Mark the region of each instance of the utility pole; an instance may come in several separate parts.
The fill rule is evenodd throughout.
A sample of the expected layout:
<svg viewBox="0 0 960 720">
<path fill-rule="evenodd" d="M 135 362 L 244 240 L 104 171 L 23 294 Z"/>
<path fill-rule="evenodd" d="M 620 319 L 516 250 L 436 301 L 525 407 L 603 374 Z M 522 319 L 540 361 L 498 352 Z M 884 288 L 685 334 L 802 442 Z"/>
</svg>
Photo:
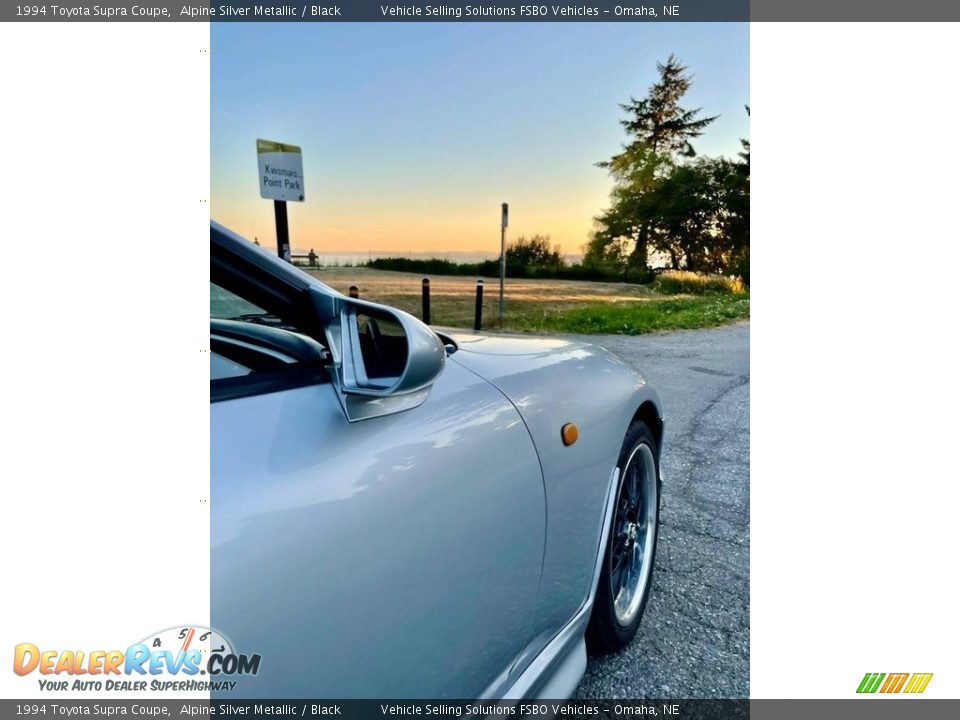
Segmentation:
<svg viewBox="0 0 960 720">
<path fill-rule="evenodd" d="M 500 325 L 503 326 L 504 314 L 504 291 L 506 263 L 505 235 L 508 224 L 508 203 L 502 203 L 501 208 L 502 213 L 501 218 L 501 243 L 500 266 L 499 310 L 499 317 Z"/>
</svg>

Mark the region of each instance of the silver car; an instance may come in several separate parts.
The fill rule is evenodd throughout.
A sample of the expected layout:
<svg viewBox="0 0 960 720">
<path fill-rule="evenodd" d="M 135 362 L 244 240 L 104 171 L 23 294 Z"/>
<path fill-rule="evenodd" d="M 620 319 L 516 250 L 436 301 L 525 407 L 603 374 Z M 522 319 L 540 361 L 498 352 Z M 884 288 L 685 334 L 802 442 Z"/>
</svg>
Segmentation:
<svg viewBox="0 0 960 720">
<path fill-rule="evenodd" d="M 663 422 L 658 397 L 631 365 L 603 349 L 577 341 L 434 330 L 402 311 L 343 295 L 215 223 L 211 227 L 211 624 L 231 639 L 233 646 L 262 656 L 259 674 L 239 687 L 232 697 L 561 698 L 574 694 L 586 666 L 587 646 L 601 653 L 619 650 L 634 638 L 649 594 L 658 530 Z"/>
</svg>

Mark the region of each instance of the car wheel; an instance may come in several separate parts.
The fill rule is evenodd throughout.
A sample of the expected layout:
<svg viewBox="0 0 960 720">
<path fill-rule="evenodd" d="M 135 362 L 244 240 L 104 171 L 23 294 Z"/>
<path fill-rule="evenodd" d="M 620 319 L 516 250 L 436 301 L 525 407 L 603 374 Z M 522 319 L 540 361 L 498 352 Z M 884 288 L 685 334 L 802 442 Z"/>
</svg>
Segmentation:
<svg viewBox="0 0 960 720">
<path fill-rule="evenodd" d="M 613 518 L 586 638 L 591 651 L 600 653 L 617 651 L 627 645 L 636 635 L 647 601 L 652 583 L 654 561 L 659 525 L 660 482 L 658 447 L 646 423 L 635 421 L 629 428 L 618 461 L 620 476 Z"/>
</svg>

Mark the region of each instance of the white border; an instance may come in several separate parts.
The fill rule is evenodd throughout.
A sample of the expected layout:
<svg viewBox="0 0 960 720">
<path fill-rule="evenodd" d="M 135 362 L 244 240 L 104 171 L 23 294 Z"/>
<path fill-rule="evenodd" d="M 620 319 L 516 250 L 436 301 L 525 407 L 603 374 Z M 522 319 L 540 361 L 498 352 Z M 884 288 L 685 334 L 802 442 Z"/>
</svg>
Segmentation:
<svg viewBox="0 0 960 720">
<path fill-rule="evenodd" d="M 0 674 L 0 694 L 7 697 L 40 696 L 37 671 L 24 679 L 11 673 L 14 644 L 30 641 L 44 649 L 123 649 L 154 631 L 181 623 L 209 624 L 209 521 L 208 344 L 209 25 L 198 23 L 25 23 L 0 25 L 0 64 L 3 68 L 3 171 L 0 175 L 3 239 L 0 304 L 2 308 L 4 448 L 0 460 L 4 489 L 0 510 L 4 594 L 0 650 L 7 659 Z"/>
</svg>

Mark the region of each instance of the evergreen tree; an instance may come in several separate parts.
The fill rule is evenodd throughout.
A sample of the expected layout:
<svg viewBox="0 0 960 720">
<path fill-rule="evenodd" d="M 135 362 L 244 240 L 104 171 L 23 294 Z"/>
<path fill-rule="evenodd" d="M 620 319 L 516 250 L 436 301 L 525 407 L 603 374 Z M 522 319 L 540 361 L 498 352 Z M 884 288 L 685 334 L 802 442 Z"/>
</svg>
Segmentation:
<svg viewBox="0 0 960 720">
<path fill-rule="evenodd" d="M 629 116 L 621 122 L 631 140 L 628 150 L 633 146 L 640 145 L 654 153 L 663 153 L 672 157 L 678 156 L 691 157 L 696 154 L 690 141 L 699 136 L 718 116 L 700 118 L 701 108 L 687 110 L 679 104 L 692 85 L 692 77 L 686 74 L 687 69 L 672 53 L 665 63 L 656 63 L 660 78 L 649 90 L 647 96 L 640 100 L 631 97 L 630 101 L 620 106 Z"/>
<path fill-rule="evenodd" d="M 735 171 L 730 180 L 730 190 L 727 200 L 727 213 L 724 230 L 728 238 L 731 250 L 730 262 L 728 267 L 731 272 L 741 277 L 748 286 L 750 279 L 749 259 L 750 231 L 750 140 L 740 139 L 742 150 L 739 154 L 740 161 L 735 164 Z M 746 113 L 750 116 L 750 107 L 745 105 Z"/>
<path fill-rule="evenodd" d="M 679 160 L 696 155 L 690 140 L 699 136 L 716 117 L 701 117 L 701 109 L 686 109 L 680 103 L 693 82 L 685 67 L 673 54 L 665 62 L 657 64 L 659 79 L 650 88 L 646 97 L 639 100 L 632 98 L 620 107 L 629 115 L 621 122 L 630 139 L 621 152 L 598 166 L 608 169 L 616 182 L 611 197 L 611 208 L 597 218 L 599 227 L 590 243 L 587 257 L 592 261 L 600 261 L 609 256 L 608 247 L 624 236 L 628 237 L 635 243 L 628 264 L 646 271 L 652 229 L 649 217 L 651 195 L 655 195 L 658 184 L 673 173 Z"/>
</svg>

